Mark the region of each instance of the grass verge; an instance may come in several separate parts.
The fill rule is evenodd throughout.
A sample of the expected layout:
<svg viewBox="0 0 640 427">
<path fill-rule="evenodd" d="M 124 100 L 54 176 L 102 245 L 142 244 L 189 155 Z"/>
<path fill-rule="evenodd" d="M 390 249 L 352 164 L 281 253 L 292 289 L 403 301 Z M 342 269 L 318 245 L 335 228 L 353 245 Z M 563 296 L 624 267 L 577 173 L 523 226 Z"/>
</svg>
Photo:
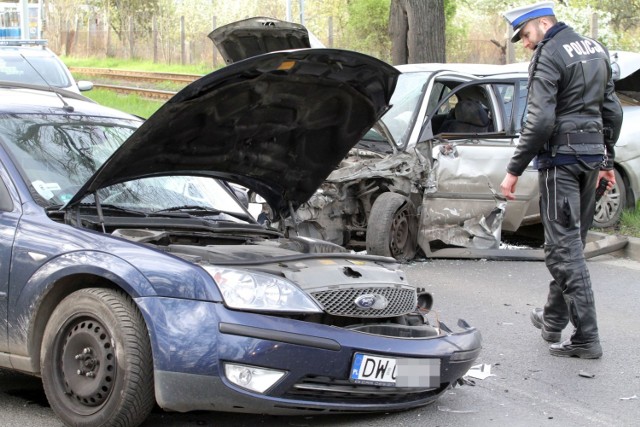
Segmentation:
<svg viewBox="0 0 640 427">
<path fill-rule="evenodd" d="M 617 233 L 620 234 L 640 238 L 640 211 L 636 210 L 625 210 L 622 215 L 620 223 L 617 228 Z"/>
<path fill-rule="evenodd" d="M 126 95 L 118 94 L 108 90 L 102 89 L 94 89 L 87 92 L 83 92 L 83 94 L 100 104 L 144 118 L 148 118 L 163 105 L 164 101 L 146 100 L 134 95 Z"/>
<path fill-rule="evenodd" d="M 205 75 L 213 71 L 212 65 L 206 64 L 195 64 L 189 65 L 157 63 L 153 63 L 153 61 L 148 61 L 114 58 L 80 58 L 76 57 L 62 56 L 61 58 L 67 67 L 109 68 L 136 71 L 161 72 L 191 74 Z"/>
</svg>

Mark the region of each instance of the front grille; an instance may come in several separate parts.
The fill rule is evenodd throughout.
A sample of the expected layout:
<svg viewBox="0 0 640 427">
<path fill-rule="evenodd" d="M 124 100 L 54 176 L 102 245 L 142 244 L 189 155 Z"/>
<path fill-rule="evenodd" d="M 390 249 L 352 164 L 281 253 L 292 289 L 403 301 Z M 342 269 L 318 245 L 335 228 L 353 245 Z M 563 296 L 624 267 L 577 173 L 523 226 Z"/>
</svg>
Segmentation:
<svg viewBox="0 0 640 427">
<path fill-rule="evenodd" d="M 417 295 L 414 288 L 389 287 L 380 288 L 371 287 L 365 288 L 332 289 L 313 293 L 311 294 L 322 306 L 327 313 L 337 316 L 375 318 L 400 316 L 411 312 L 415 310 L 417 303 Z M 380 295 L 388 301 L 387 307 L 380 309 L 371 308 L 367 309 L 361 309 L 356 305 L 355 301 L 358 297 L 369 294 Z"/>
<path fill-rule="evenodd" d="M 338 380 L 325 377 L 310 376 L 303 379 L 292 387 L 283 397 L 300 400 L 310 400 L 329 403 L 374 404 L 387 404 L 416 402 L 431 398 L 435 398 L 445 390 L 448 384 L 442 384 L 437 388 L 410 388 L 390 387 L 370 386 L 354 384 L 346 380 Z"/>
</svg>

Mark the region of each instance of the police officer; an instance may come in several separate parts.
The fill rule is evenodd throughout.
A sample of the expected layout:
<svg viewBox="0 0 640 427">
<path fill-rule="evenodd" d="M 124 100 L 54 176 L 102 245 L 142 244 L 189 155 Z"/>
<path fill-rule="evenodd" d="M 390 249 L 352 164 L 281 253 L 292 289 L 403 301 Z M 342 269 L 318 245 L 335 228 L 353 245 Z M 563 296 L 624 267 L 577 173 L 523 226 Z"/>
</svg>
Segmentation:
<svg viewBox="0 0 640 427">
<path fill-rule="evenodd" d="M 616 183 L 613 168 L 614 146 L 619 134 L 622 121 L 621 105 L 615 94 L 608 51 L 596 41 L 578 34 L 570 27 L 556 19 L 553 9 L 554 2 L 542 2 L 532 5 L 513 9 L 503 14 L 515 31 L 511 41 L 515 43 L 521 40 L 526 48 L 534 51 L 529 67 L 528 110 L 526 123 L 523 127 L 519 143 L 507 168 L 507 173 L 501 185 L 501 192 L 508 200 L 513 200 L 518 178 L 535 156 L 540 192 L 540 208 L 545 237 L 545 263 L 552 277 L 544 309 L 536 308 L 531 314 L 532 324 L 541 330 L 542 337 L 551 343 L 549 352 L 554 356 L 598 358 L 602 355 L 591 283 L 583 252 L 587 232 L 592 223 L 595 206 L 595 191 L 601 177 L 608 179 L 608 190 Z M 575 329 L 569 339 L 561 341 L 561 333 L 570 320 Z"/>
</svg>

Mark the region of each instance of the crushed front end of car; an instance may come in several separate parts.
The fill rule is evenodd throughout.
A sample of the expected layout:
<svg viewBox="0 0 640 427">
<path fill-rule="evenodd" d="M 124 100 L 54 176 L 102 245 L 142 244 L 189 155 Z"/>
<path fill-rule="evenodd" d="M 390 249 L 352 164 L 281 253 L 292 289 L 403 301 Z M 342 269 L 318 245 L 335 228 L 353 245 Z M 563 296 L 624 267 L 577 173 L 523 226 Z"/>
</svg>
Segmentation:
<svg viewBox="0 0 640 427">
<path fill-rule="evenodd" d="M 151 332 L 158 347 L 154 352 L 155 364 L 156 398 L 162 408 L 178 411 L 212 409 L 237 412 L 288 414 L 385 411 L 406 409 L 430 403 L 464 376 L 481 351 L 481 334 L 461 319 L 456 332 L 438 320 L 431 295 L 411 284 L 393 259 L 354 255 L 327 243 L 301 238 L 273 240 L 253 238 L 247 246 L 200 247 L 170 244 L 167 250 L 174 255 L 196 261 L 212 276 L 222 295 L 222 303 L 186 300 L 145 299 L 138 301 L 146 318 L 153 318 Z"/>
<path fill-rule="evenodd" d="M 143 423 L 155 404 L 172 411 L 207 410 L 278 414 L 390 411 L 419 406 L 431 402 L 466 373 L 481 349 L 480 333 L 462 321 L 456 333 L 434 319 L 431 296 L 408 281 L 394 258 L 356 255 L 333 243 L 288 234 L 258 223 L 238 197 L 237 184 L 265 198 L 276 218 L 283 221 L 312 194 L 370 126 L 386 111 L 398 70 L 374 58 L 354 52 L 329 49 L 306 49 L 270 53 L 236 62 L 187 86 L 145 121 L 90 102 L 79 95 L 41 93 L 40 88 L 0 88 L 0 172 L 5 185 L 4 224 L 6 294 L 14 296 L 6 317 L 8 333 L 0 360 L 0 366 L 40 376 L 52 410 L 68 425 L 116 424 L 131 427 Z"/>
</svg>

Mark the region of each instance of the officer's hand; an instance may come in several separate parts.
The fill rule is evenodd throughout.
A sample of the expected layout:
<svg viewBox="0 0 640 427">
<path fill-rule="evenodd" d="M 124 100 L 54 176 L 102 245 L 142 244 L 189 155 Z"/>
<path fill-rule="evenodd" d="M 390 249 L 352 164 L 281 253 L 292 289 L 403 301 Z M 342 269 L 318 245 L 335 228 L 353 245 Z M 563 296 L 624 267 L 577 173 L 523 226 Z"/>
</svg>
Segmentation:
<svg viewBox="0 0 640 427">
<path fill-rule="evenodd" d="M 501 191 L 503 195 L 508 200 L 515 200 L 515 195 L 516 185 L 518 180 L 518 176 L 507 173 L 500 186 Z"/>
<path fill-rule="evenodd" d="M 599 173 L 598 178 L 596 182 L 596 189 L 602 177 L 606 178 L 609 181 L 607 187 L 607 191 L 611 190 L 616 182 L 615 179 L 615 175 L 614 170 L 600 170 Z"/>
</svg>

